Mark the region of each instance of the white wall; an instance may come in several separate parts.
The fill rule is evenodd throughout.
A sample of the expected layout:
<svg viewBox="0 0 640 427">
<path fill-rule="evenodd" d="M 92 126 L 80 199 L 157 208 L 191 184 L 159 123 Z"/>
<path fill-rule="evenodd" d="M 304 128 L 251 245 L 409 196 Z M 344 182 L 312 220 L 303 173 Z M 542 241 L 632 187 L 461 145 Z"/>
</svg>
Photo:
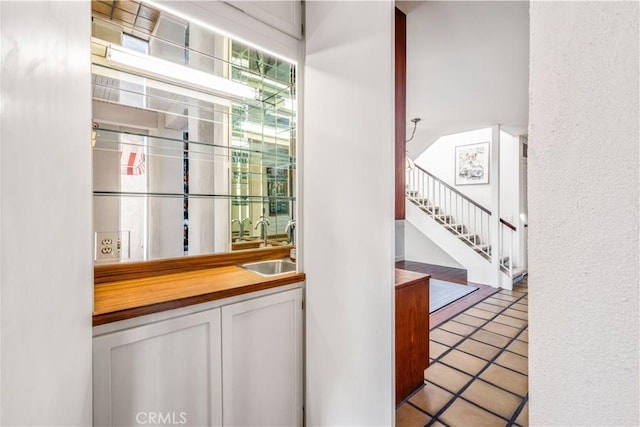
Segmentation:
<svg viewBox="0 0 640 427">
<path fill-rule="evenodd" d="M 474 201 L 490 210 L 494 210 L 491 205 L 492 200 L 491 185 L 494 183 L 489 179 L 489 184 L 455 185 L 455 147 L 460 146 L 485 142 L 489 142 L 490 151 L 493 147 L 492 136 L 492 128 L 485 128 L 443 136 L 438 139 L 418 157 L 416 158 L 415 163 L 427 171 L 431 173 Z M 489 160 L 489 174 L 494 165 Z"/>
<path fill-rule="evenodd" d="M 526 270 L 528 266 L 528 258 L 527 254 L 528 242 L 528 190 L 528 161 L 526 150 L 528 146 L 528 138 L 521 136 L 519 137 L 520 155 L 520 175 L 519 179 L 520 183 L 520 191 L 519 210 L 520 214 L 517 223 L 519 236 L 520 250 L 520 266 Z"/>
<path fill-rule="evenodd" d="M 499 272 L 499 267 L 476 252 L 460 239 L 452 238 L 452 234 L 438 222 L 428 215 L 425 215 L 421 209 L 412 203 L 408 203 L 406 207 L 406 212 L 407 224 L 413 225 L 417 231 L 428 237 L 447 254 L 467 270 L 467 280 L 473 283 L 486 285 L 496 287 L 501 286 L 501 278 Z"/>
<path fill-rule="evenodd" d="M 439 138 L 416 159 L 415 163 L 478 203 L 492 211 L 496 210 L 491 204 L 491 187 L 493 183 L 490 179 L 488 184 L 461 185 L 455 185 L 455 147 L 484 142 L 489 142 L 491 147 L 491 140 L 492 128 L 486 128 L 443 136 Z M 519 212 L 519 169 L 520 165 L 519 158 L 519 139 L 501 130 L 500 135 L 500 190 L 501 196 L 500 211 L 501 217 L 509 216 L 515 219 Z M 490 163 L 489 169 L 495 166 Z"/>
<path fill-rule="evenodd" d="M 395 261 L 401 261 L 405 259 L 405 220 L 395 220 Z"/>
<path fill-rule="evenodd" d="M 515 260 L 514 266 L 522 266 L 520 241 L 522 229 L 520 225 L 520 193 L 522 189 L 519 138 L 501 130 L 499 143 L 492 138 L 492 128 L 486 128 L 448 135 L 440 137 L 416 159 L 415 163 L 442 180 L 449 185 L 497 215 L 516 226 L 517 230 L 512 236 L 508 230 L 505 230 L 504 240 L 505 256 L 509 256 L 509 248 L 513 238 L 513 253 L 510 258 Z M 493 201 L 493 188 L 496 180 L 491 177 L 488 184 L 456 185 L 455 154 L 456 147 L 477 143 L 488 142 L 491 152 L 498 146 L 500 163 L 499 172 L 500 199 L 499 208 Z M 496 161 L 490 161 L 488 174 L 493 177 Z M 414 258 L 420 254 L 412 251 Z"/>
<path fill-rule="evenodd" d="M 501 130 L 500 138 L 500 217 L 517 226 L 517 219 L 519 215 L 520 183 L 520 161 L 519 138 L 511 135 Z"/>
<path fill-rule="evenodd" d="M 2 72 L 0 86 L 2 94 L 0 177 L 0 244 L 2 248 L 0 271 L 0 425 L 90 425 L 92 418 L 91 389 L 91 323 L 93 292 L 91 203 L 91 158 L 90 13 L 90 2 L 0 2 L 2 38 Z"/>
<path fill-rule="evenodd" d="M 523 229 L 520 219 L 521 208 L 520 203 L 523 184 L 520 178 L 526 178 L 526 175 L 521 175 L 521 170 L 522 165 L 520 157 L 520 138 L 501 131 L 500 136 L 500 217 L 516 227 L 516 231 L 512 232 L 509 228 L 503 227 L 503 257 L 508 257 L 515 267 L 523 267 L 523 252 L 520 241 L 523 236 Z"/>
<path fill-rule="evenodd" d="M 409 221 L 405 221 L 404 230 L 405 236 L 404 259 L 408 261 L 412 261 L 455 268 L 465 268 L 450 256 L 440 247 L 419 230 Z"/>
<path fill-rule="evenodd" d="M 407 11 L 407 118 L 421 117 L 414 139 L 408 146 L 410 157 L 415 158 L 431 143 L 440 136 L 499 124 L 511 134 L 521 134 L 526 132 L 528 116 L 528 1 L 412 1 L 403 3 Z"/>
<path fill-rule="evenodd" d="M 530 425 L 640 425 L 639 368 L 639 171 L 639 4 L 635 2 L 531 2 L 531 53 L 529 163 L 529 306 L 530 344 L 529 349 Z"/>
<path fill-rule="evenodd" d="M 304 218 L 302 246 L 306 273 L 306 407 L 307 424 L 312 426 L 329 425 L 393 425 L 394 413 L 393 361 L 394 289 L 394 192 L 393 183 L 394 169 L 393 2 L 308 2 L 306 17 L 306 56 L 304 88 L 304 153 L 300 169 L 304 177 Z"/>
</svg>

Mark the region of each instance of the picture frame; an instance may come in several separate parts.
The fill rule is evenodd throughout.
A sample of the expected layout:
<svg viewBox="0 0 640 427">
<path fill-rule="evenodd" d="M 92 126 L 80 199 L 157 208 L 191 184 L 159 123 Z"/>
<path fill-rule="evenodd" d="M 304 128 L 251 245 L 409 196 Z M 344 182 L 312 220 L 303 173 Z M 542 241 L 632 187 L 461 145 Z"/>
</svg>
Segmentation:
<svg viewBox="0 0 640 427">
<path fill-rule="evenodd" d="M 465 145 L 455 147 L 455 185 L 468 185 L 489 184 L 489 142 L 478 143 Z"/>
</svg>

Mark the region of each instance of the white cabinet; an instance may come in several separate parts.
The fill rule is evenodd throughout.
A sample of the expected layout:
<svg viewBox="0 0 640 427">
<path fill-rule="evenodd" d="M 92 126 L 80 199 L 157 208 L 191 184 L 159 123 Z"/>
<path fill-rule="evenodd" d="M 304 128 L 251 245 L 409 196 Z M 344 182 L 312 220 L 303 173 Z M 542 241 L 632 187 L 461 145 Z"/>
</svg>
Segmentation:
<svg viewBox="0 0 640 427">
<path fill-rule="evenodd" d="M 296 289 L 289 291 L 275 294 L 222 307 L 222 351 L 223 373 L 223 421 L 225 426 L 291 426 L 302 425 L 302 289 Z"/>
<path fill-rule="evenodd" d="M 222 416 L 221 405 L 220 308 L 112 333 L 94 338 L 94 362 L 93 366 L 94 384 L 94 426 L 127 426 L 147 424 L 178 424 L 190 426 L 221 425 Z"/>
<path fill-rule="evenodd" d="M 252 17 L 272 27 L 298 39 L 302 39 L 302 2 L 298 0 L 255 1 L 245 0 L 230 0 L 225 2 L 240 10 Z"/>
<path fill-rule="evenodd" d="M 167 425 L 204 426 L 302 425 L 302 288 L 273 293 L 225 305 L 225 300 L 216 302 L 217 306 L 194 307 L 192 314 L 182 309 L 173 317 L 164 312 L 159 319 L 153 315 L 122 322 L 122 330 L 114 327 L 93 339 L 93 394 L 95 426 Z"/>
</svg>

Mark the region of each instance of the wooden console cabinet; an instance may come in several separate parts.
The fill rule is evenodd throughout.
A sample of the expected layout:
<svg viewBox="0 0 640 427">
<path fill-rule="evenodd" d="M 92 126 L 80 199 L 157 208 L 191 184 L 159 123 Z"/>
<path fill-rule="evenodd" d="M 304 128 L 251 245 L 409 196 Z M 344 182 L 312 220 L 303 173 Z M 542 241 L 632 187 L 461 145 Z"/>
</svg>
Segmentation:
<svg viewBox="0 0 640 427">
<path fill-rule="evenodd" d="M 399 403 L 424 383 L 424 371 L 429 365 L 429 275 L 404 270 L 396 269 L 395 274 L 396 281 L 395 294 L 395 351 L 396 359 L 395 363 L 396 381 L 396 404 Z"/>
</svg>

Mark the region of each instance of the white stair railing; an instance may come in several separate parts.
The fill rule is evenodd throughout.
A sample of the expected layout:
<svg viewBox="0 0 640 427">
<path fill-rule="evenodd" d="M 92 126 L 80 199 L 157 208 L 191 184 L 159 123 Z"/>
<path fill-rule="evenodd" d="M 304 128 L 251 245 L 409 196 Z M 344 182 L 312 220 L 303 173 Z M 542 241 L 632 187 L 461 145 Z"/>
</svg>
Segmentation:
<svg viewBox="0 0 640 427">
<path fill-rule="evenodd" d="M 489 259 L 491 258 L 491 212 L 419 166 L 415 165 L 412 169 L 407 170 L 406 185 L 406 192 L 407 198 L 419 207 L 426 213 L 482 255 Z"/>
</svg>

